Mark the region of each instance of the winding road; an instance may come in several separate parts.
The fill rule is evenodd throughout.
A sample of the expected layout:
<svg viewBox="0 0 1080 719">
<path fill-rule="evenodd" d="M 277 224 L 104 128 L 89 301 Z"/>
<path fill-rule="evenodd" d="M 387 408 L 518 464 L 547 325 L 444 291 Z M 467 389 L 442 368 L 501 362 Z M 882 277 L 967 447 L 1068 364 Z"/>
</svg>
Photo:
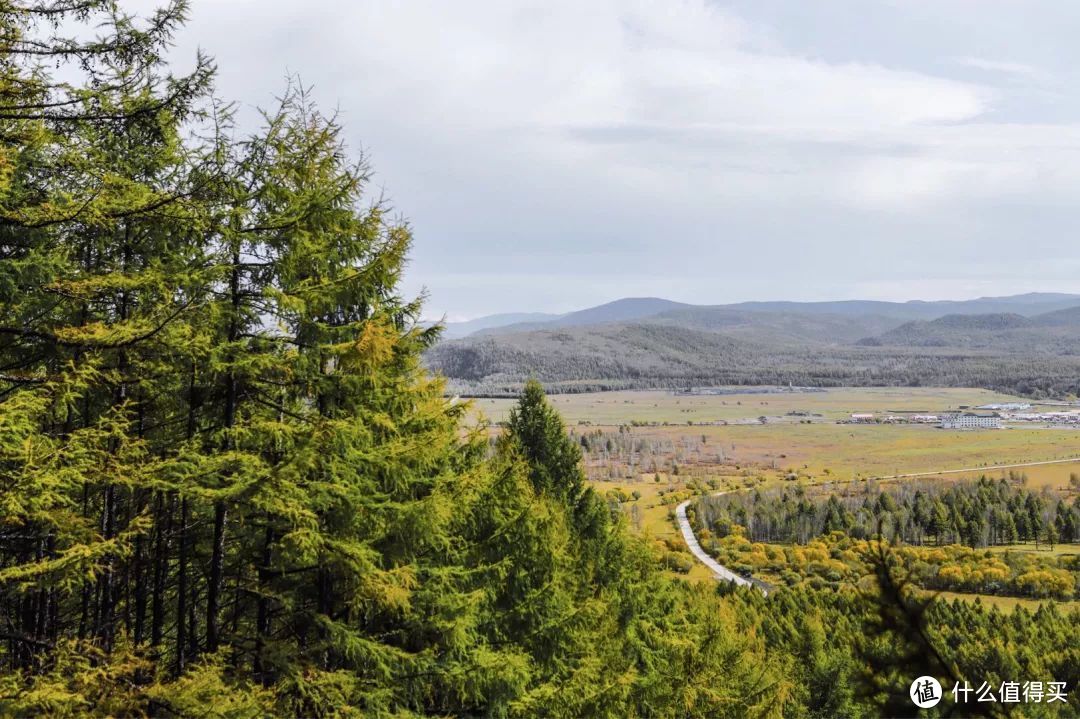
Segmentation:
<svg viewBox="0 0 1080 719">
<path fill-rule="evenodd" d="M 756 587 L 766 596 L 768 592 L 766 587 L 739 575 L 720 564 L 702 548 L 694 533 L 687 516 L 687 507 L 701 497 L 695 497 L 679 504 L 676 509 L 677 521 L 685 542 L 693 555 L 709 569 L 717 580 L 731 582 L 741 586 Z M 913 473 L 900 474 L 888 476 L 874 477 L 875 480 L 891 480 L 935 476 L 948 474 L 978 472 L 983 470 L 1004 469 L 1080 462 L 1080 458 L 1065 459 L 1008 464 Z M 721 496 L 738 490 L 717 493 L 711 496 Z"/>
<path fill-rule="evenodd" d="M 691 502 L 695 501 L 698 497 L 679 503 L 676 509 L 677 520 L 685 542 L 694 556 L 709 568 L 718 580 L 732 582 L 738 585 L 750 587 L 755 586 L 764 594 L 768 594 L 766 589 L 737 574 L 720 564 L 712 557 L 703 550 L 692 529 L 687 516 L 687 508 Z"/>
</svg>

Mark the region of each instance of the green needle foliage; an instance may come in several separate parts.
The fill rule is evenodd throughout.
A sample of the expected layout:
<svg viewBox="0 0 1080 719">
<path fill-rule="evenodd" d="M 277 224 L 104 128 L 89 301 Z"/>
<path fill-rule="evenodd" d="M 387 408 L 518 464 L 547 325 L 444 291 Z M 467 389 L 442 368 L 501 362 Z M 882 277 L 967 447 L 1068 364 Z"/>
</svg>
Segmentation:
<svg viewBox="0 0 1080 719">
<path fill-rule="evenodd" d="M 546 493 L 572 504 L 576 503 L 583 491 L 585 479 L 581 466 L 582 455 L 580 446 L 569 438 L 562 420 L 557 411 L 547 403 L 543 388 L 537 380 L 530 380 L 526 384 L 518 406 L 511 410 L 508 423 L 508 440 L 528 463 L 530 480 L 537 492 Z"/>
<path fill-rule="evenodd" d="M 140 22 L 105 0 L 14 2 L 0 1 L 0 598 L 0 714 L 204 716 L 742 716 L 776 706 L 771 675 L 748 657 L 761 646 L 726 627 L 731 618 L 713 593 L 667 580 L 648 546 L 630 538 L 604 502 L 584 486 L 579 451 L 536 383 L 529 386 L 503 448 L 488 458 L 486 437 L 461 425 L 465 406 L 446 402 L 443 383 L 425 374 L 419 358 L 437 334 L 416 326 L 420 305 L 397 291 L 411 241 L 410 229 L 368 192 L 368 166 L 350 160 L 335 119 L 319 113 L 298 84 L 289 88 L 255 134 L 236 140 L 229 108 L 211 95 L 212 64 L 202 57 L 186 76 L 171 76 L 161 57 L 187 8 L 176 1 Z"/>
</svg>

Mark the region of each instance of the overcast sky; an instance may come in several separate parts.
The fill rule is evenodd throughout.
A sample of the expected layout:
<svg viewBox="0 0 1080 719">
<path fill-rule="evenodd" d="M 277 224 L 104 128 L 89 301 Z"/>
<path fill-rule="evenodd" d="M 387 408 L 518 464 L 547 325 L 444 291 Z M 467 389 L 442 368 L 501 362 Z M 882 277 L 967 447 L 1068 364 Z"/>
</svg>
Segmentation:
<svg viewBox="0 0 1080 719">
<path fill-rule="evenodd" d="M 626 296 L 655 295 L 699 304 L 765 299 L 946 299 L 1041 290 L 1080 291 L 1080 4 L 1070 0 L 747 0 L 734 2 L 601 0 L 194 0 L 191 21 L 177 41 L 178 61 L 201 47 L 218 59 L 220 94 L 250 107 L 269 104 L 289 73 L 299 73 L 325 108 L 339 108 L 352 146 L 369 154 L 378 184 L 414 227 L 416 240 L 406 284 L 410 293 L 428 290 L 428 316 L 458 319 L 505 311 L 567 311 Z"/>
</svg>

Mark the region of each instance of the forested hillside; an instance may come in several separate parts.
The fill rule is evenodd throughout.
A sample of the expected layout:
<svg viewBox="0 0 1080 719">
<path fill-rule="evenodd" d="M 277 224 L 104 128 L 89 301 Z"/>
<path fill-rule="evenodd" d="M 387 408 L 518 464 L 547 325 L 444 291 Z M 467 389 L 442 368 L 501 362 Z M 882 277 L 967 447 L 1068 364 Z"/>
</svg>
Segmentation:
<svg viewBox="0 0 1080 719">
<path fill-rule="evenodd" d="M 523 380 L 534 376 L 561 390 L 666 387 L 694 384 L 784 384 L 900 386 L 974 386 L 1036 396 L 1063 396 L 1080 391 L 1076 378 L 1080 373 L 1080 297 L 1055 294 L 1031 294 L 956 302 L 757 302 L 715 306 L 680 305 L 653 299 L 622 300 L 547 321 L 502 325 L 436 345 L 425 354 L 428 366 L 454 380 L 458 391 L 475 394 L 499 394 L 519 389 Z"/>
<path fill-rule="evenodd" d="M 424 355 L 428 366 L 452 379 L 458 392 L 481 394 L 504 394 L 518 391 L 527 378 L 536 377 L 558 390 L 670 387 L 694 385 L 787 384 L 825 386 L 925 386 L 980 387 L 1035 396 L 1058 396 L 1080 393 L 1080 351 L 1069 350 L 1080 338 L 1069 340 L 1060 354 L 1045 352 L 1032 356 L 1026 343 L 1014 344 L 1014 351 L 1004 352 L 995 344 L 969 348 L 898 342 L 889 346 L 877 339 L 845 345 L 793 339 L 785 342 L 746 338 L 751 332 L 690 329 L 658 320 L 649 322 L 621 323 L 474 337 L 437 344 Z"/>
</svg>

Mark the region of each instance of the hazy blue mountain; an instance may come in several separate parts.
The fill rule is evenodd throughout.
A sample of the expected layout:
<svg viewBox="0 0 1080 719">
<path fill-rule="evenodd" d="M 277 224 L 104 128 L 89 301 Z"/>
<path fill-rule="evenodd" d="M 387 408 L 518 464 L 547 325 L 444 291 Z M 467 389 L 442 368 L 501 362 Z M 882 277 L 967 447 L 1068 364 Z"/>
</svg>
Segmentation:
<svg viewBox="0 0 1080 719">
<path fill-rule="evenodd" d="M 802 337 L 833 342 L 847 342 L 882 333 L 907 321 L 920 320 L 928 321 L 949 315 L 998 314 L 1014 314 L 1029 317 L 1080 307 L 1080 295 L 1057 293 L 1029 293 L 1019 295 L 961 300 L 892 302 L 865 300 L 850 300 L 807 302 L 783 301 L 758 301 L 719 305 L 695 305 L 658 298 L 626 298 L 562 315 L 538 313 L 510 313 L 493 315 L 462 323 L 450 323 L 444 336 L 449 340 L 480 333 L 489 335 L 657 318 L 690 328 L 717 331 L 729 330 L 744 331 L 752 324 L 773 327 L 769 332 L 780 337 Z M 824 323 L 832 326 L 832 332 L 815 322 L 812 327 L 800 328 L 809 316 L 830 316 Z M 778 322 L 774 315 L 787 315 L 788 331 L 774 331 Z M 1067 313 L 1059 321 L 1069 323 Z"/>
<path fill-rule="evenodd" d="M 1014 296 L 986 297 L 969 300 L 958 300 L 892 302 L 861 300 L 810 302 L 777 301 L 773 302 L 745 302 L 727 306 L 749 310 L 777 312 L 797 312 L 803 314 L 874 315 L 912 320 L 918 319 L 929 320 L 951 314 L 978 314 L 1013 313 L 1029 317 L 1053 311 L 1080 306 L 1080 295 L 1056 293 L 1028 293 Z"/>
<path fill-rule="evenodd" d="M 641 322 L 670 324 L 694 330 L 720 333 L 734 337 L 753 341 L 810 343 L 849 344 L 865 336 L 878 334 L 896 327 L 904 320 L 879 314 L 805 313 L 797 311 L 763 310 L 749 310 L 734 306 L 692 306 L 664 312 L 641 320 Z"/>
<path fill-rule="evenodd" d="M 529 331 L 539 329 L 550 329 L 628 321 L 654 316 L 663 312 L 679 308 L 689 308 L 695 306 L 659 298 L 625 298 L 597 306 L 566 314 L 552 320 L 537 322 L 522 322 L 486 331 L 485 334 Z"/>
<path fill-rule="evenodd" d="M 447 339 L 456 339 L 468 336 L 476 332 L 498 328 L 519 323 L 540 323 L 555 320 L 563 315 L 534 312 L 519 312 L 517 313 L 502 313 L 485 316 L 466 321 L 445 323 L 443 337 Z"/>
<path fill-rule="evenodd" d="M 932 313 L 951 314 L 1003 314 L 1014 313 L 1029 317 L 1054 311 L 1080 306 L 1080 295 L 1057 293 L 1028 293 L 1019 295 L 996 297 L 985 297 L 971 300 L 955 301 L 938 301 L 930 302 L 914 301 L 903 304 L 917 306 L 930 306 Z"/>
<path fill-rule="evenodd" d="M 1032 318 L 1034 323 L 1040 326 L 1055 326 L 1080 327 L 1080 307 L 1072 307 L 1065 309 L 1059 310 L 1042 314 Z"/>
<path fill-rule="evenodd" d="M 1012 348 L 1013 343 L 1025 340 L 1013 331 L 1034 326 L 1034 320 L 1015 313 L 968 314 L 951 314 L 928 321 L 918 320 L 909 322 L 874 337 L 861 340 L 859 344 L 865 346 L 957 347 L 991 347 L 995 345 Z"/>
</svg>

